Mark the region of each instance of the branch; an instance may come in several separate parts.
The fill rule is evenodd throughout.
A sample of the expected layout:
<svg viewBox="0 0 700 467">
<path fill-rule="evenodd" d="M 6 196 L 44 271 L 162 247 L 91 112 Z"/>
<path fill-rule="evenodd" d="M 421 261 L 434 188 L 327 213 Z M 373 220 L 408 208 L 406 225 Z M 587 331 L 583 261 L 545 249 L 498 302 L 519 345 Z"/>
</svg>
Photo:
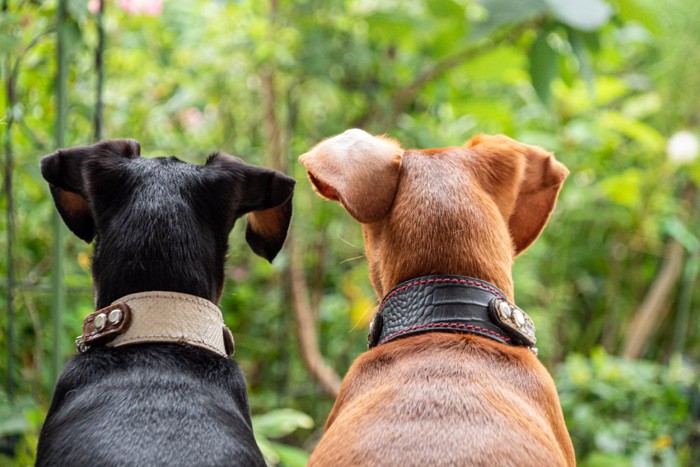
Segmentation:
<svg viewBox="0 0 700 467">
<path fill-rule="evenodd" d="M 683 264 L 684 248 L 677 240 L 671 239 L 664 254 L 664 260 L 662 268 L 653 282 L 642 303 L 636 312 L 627 331 L 622 354 L 624 358 L 635 359 L 641 356 L 651 335 L 669 311 L 669 298 L 680 276 Z"/>
<path fill-rule="evenodd" d="M 96 86 L 96 91 L 94 118 L 94 136 L 96 141 L 101 140 L 103 131 L 103 98 L 104 76 L 105 29 L 104 24 L 105 0 L 99 0 L 99 6 L 96 18 L 96 23 L 98 34 L 98 43 L 95 52 Z"/>
<path fill-rule="evenodd" d="M 683 270 L 685 251 L 684 247 L 676 238 L 671 238 L 665 250 L 663 266 L 654 280 L 642 303 L 635 314 L 627 331 L 625 338 L 622 355 L 626 358 L 639 358 L 643 353 L 649 340 L 670 310 L 670 297 L 679 280 Z M 683 190 L 680 199 L 689 207 L 687 212 L 690 216 L 694 212 L 698 202 L 697 189 L 693 183 L 688 183 Z"/>
<path fill-rule="evenodd" d="M 536 24 L 536 22 L 526 22 L 505 31 L 490 40 L 479 41 L 460 51 L 441 60 L 429 67 L 422 70 L 414 80 L 396 90 L 391 99 L 393 114 L 392 119 L 404 112 L 409 105 L 414 101 L 419 91 L 427 84 L 449 71 L 505 42 L 510 42 L 515 40 L 526 30 Z M 374 101 L 367 111 L 356 119 L 354 126 L 363 128 L 378 120 L 382 113 L 378 102 Z"/>
<path fill-rule="evenodd" d="M 333 369 L 327 365 L 319 349 L 317 336 L 316 323 L 309 298 L 309 292 L 302 266 L 301 250 L 296 245 L 295 238 L 290 230 L 290 237 L 288 243 L 290 254 L 289 280 L 292 302 L 297 324 L 297 331 L 302 359 L 310 373 L 316 378 L 326 393 L 333 397 L 337 397 L 341 383 L 341 379 Z"/>
</svg>

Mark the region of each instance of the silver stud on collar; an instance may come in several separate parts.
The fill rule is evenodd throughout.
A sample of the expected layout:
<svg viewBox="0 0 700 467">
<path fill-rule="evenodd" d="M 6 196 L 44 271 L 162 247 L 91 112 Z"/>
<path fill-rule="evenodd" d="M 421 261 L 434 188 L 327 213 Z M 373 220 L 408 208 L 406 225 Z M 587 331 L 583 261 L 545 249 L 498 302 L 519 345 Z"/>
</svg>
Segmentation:
<svg viewBox="0 0 700 467">
<path fill-rule="evenodd" d="M 107 320 L 107 316 L 103 313 L 101 313 L 96 316 L 95 316 L 93 324 L 95 330 L 97 331 L 101 331 L 105 327 Z"/>
<path fill-rule="evenodd" d="M 512 311 L 512 315 L 513 321 L 516 325 L 518 328 L 522 329 L 523 325 L 525 324 L 525 320 L 522 312 L 518 309 L 513 309 Z"/>
<path fill-rule="evenodd" d="M 117 325 L 122 319 L 123 315 L 122 311 L 120 309 L 116 309 L 114 310 L 113 310 L 109 313 L 108 318 L 109 323 L 113 325 Z"/>
<path fill-rule="evenodd" d="M 504 301 L 502 301 L 498 303 L 498 311 L 500 316 L 504 319 L 508 319 L 510 318 L 512 313 L 510 307 L 508 303 Z"/>
</svg>

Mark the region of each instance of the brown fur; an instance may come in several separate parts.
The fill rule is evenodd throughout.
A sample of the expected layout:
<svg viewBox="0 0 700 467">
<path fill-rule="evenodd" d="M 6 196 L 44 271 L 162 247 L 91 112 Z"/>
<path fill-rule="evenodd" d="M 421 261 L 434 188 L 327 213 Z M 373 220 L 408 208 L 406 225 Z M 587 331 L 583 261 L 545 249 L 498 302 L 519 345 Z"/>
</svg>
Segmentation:
<svg viewBox="0 0 700 467">
<path fill-rule="evenodd" d="M 513 301 L 512 258 L 526 249 L 538 236 L 546 223 L 568 171 L 547 152 L 502 136 L 477 136 L 461 147 L 400 151 L 400 164 L 378 164 L 377 160 L 396 160 L 397 143 L 355 129 L 324 141 L 300 158 L 316 190 L 324 197 L 340 201 L 352 216 L 361 221 L 372 283 L 379 298 L 403 280 L 431 274 L 459 274 L 478 278 L 498 285 Z M 478 336 L 430 333 L 393 341 L 364 353 L 351 366 L 326 425 L 326 431 L 311 457 L 310 466 L 381 465 L 485 465 L 540 466 L 575 465 L 575 458 L 553 381 L 538 359 L 527 348 L 506 346 Z M 348 161 L 342 155 L 355 145 L 367 149 Z M 374 169 L 357 179 L 358 163 Z M 369 222 L 363 211 L 369 205 L 374 214 Z M 377 219 L 377 211 L 386 211 Z"/>
</svg>

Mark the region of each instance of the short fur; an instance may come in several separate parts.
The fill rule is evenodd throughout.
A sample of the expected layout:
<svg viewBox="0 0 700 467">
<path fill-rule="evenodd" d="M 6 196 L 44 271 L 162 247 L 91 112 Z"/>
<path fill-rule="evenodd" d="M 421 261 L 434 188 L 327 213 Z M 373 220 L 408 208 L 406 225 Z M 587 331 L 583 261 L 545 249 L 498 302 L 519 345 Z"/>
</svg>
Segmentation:
<svg viewBox="0 0 700 467">
<path fill-rule="evenodd" d="M 96 308 L 102 308 L 124 295 L 151 290 L 171 291 L 195 295 L 217 303 L 222 294 L 228 235 L 238 217 L 249 214 L 247 241 L 255 252 L 271 261 L 284 243 L 290 220 L 294 180 L 281 173 L 247 164 L 235 157 L 216 153 L 202 166 L 184 163 L 175 158 L 140 159 L 138 142 L 131 140 L 110 140 L 86 147 L 63 149 L 41 159 L 42 175 L 48 181 L 59 213 L 72 231 L 86 242 L 95 241 L 93 268 Z M 62 372 L 38 443 L 37 466 L 78 465 L 123 466 L 130 465 L 196 465 L 200 466 L 265 465 L 253 436 L 244 377 L 235 362 L 206 351 L 176 344 L 144 344 L 115 348 L 96 347 L 71 359 Z"/>
<path fill-rule="evenodd" d="M 514 257 L 532 244 L 546 224 L 568 170 L 549 153 L 502 136 L 477 136 L 461 147 L 404 151 L 397 142 L 355 129 L 320 143 L 300 158 L 317 192 L 327 198 L 340 201 L 352 216 L 361 222 L 372 283 L 379 299 L 402 281 L 431 274 L 455 274 L 478 278 L 495 284 L 513 301 L 512 265 Z M 326 432 L 311 456 L 310 466 L 482 465 L 523 466 L 575 465 L 575 457 L 552 378 L 529 349 L 501 344 L 479 336 L 435 332 L 399 339 L 364 353 L 351 365 L 326 425 Z M 377 160 L 399 160 L 356 180 L 357 166 L 353 168 L 343 154 L 353 146 L 370 148 L 351 164 L 376 167 Z M 389 207 L 383 217 L 363 222 L 362 207 L 368 200 Z M 395 189 L 384 187 L 396 179 Z"/>
</svg>

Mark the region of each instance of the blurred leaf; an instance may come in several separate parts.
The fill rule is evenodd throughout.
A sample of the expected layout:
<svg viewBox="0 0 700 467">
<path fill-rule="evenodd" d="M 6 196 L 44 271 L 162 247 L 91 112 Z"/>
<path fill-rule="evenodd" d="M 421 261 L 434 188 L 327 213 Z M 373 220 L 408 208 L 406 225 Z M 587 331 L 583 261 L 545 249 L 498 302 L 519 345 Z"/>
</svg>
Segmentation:
<svg viewBox="0 0 700 467">
<path fill-rule="evenodd" d="M 258 415 L 252 417 L 255 432 L 260 434 L 268 438 L 279 438 L 290 434 L 300 428 L 308 429 L 313 427 L 314 423 L 312 418 L 302 412 L 292 409 L 287 408 L 270 411 L 264 414 Z"/>
<path fill-rule="evenodd" d="M 12 414 L 0 420 L 0 437 L 17 434 L 23 433 L 27 431 L 30 427 L 30 426 L 23 414 Z"/>
<path fill-rule="evenodd" d="M 488 16 L 486 20 L 476 24 L 471 36 L 474 41 L 487 35 L 503 26 L 520 23 L 533 18 L 548 11 L 544 0 L 520 0 L 516 1 L 508 0 L 477 0 L 488 11 Z"/>
<path fill-rule="evenodd" d="M 517 74 L 520 70 L 525 68 L 526 57 L 522 50 L 512 45 L 508 44 L 499 46 L 476 57 L 465 64 L 463 68 L 465 76 L 472 80 L 498 80 L 502 82 L 509 82 L 513 79 L 513 75 Z M 503 64 L 508 64 L 508 66 L 503 66 Z"/>
<path fill-rule="evenodd" d="M 645 1 L 635 0 L 614 0 L 614 4 L 617 6 L 618 14 L 622 19 L 635 21 L 643 25 L 645 28 L 654 33 L 659 31 L 659 18 L 649 7 Z"/>
<path fill-rule="evenodd" d="M 302 449 L 291 446 L 278 443 L 272 443 L 272 446 L 275 451 L 281 465 L 285 467 L 304 467 L 307 465 L 309 458 L 309 454 Z"/>
<path fill-rule="evenodd" d="M 693 234 L 681 220 L 675 217 L 666 222 L 664 225 L 666 232 L 678 241 L 688 252 L 693 253 L 699 250 L 700 245 L 700 241 L 697 236 Z"/>
<path fill-rule="evenodd" d="M 532 45 L 529 53 L 531 82 L 539 98 L 546 104 L 550 102 L 551 92 L 551 83 L 557 77 L 559 70 L 559 55 L 549 44 L 547 38 L 549 32 L 544 32 L 539 34 L 537 38 Z"/>
<path fill-rule="evenodd" d="M 568 29 L 567 31 L 572 50 L 579 64 L 580 75 L 586 83 L 591 95 L 595 95 L 595 78 L 592 66 L 586 48 L 586 43 L 582 33 L 574 29 Z"/>
<path fill-rule="evenodd" d="M 585 31 L 593 31 L 598 29 L 608 22 L 613 13 L 611 6 L 603 0 L 544 0 L 550 8 L 556 18 L 563 23 L 573 28 Z"/>
<path fill-rule="evenodd" d="M 440 17 L 448 17 L 465 20 L 465 9 L 453 0 L 426 0 L 426 5 L 433 16 Z"/>
<path fill-rule="evenodd" d="M 268 465 L 277 465 L 280 460 L 275 444 L 263 436 L 258 436 L 256 433 L 256 442 L 265 460 Z"/>
<path fill-rule="evenodd" d="M 608 453 L 594 452 L 577 465 L 581 467 L 632 467 L 632 462 L 625 456 L 612 453 Z"/>
<path fill-rule="evenodd" d="M 635 207 L 641 200 L 641 186 L 643 178 L 639 169 L 635 168 L 629 168 L 621 173 L 609 177 L 602 181 L 601 185 L 608 198 L 615 203 L 627 207 Z"/>
<path fill-rule="evenodd" d="M 606 112 L 601 116 L 600 121 L 602 126 L 611 130 L 617 131 L 638 143 L 647 150 L 662 152 L 665 145 L 665 138 L 656 129 L 637 119 L 629 118 L 618 112 Z"/>
</svg>

